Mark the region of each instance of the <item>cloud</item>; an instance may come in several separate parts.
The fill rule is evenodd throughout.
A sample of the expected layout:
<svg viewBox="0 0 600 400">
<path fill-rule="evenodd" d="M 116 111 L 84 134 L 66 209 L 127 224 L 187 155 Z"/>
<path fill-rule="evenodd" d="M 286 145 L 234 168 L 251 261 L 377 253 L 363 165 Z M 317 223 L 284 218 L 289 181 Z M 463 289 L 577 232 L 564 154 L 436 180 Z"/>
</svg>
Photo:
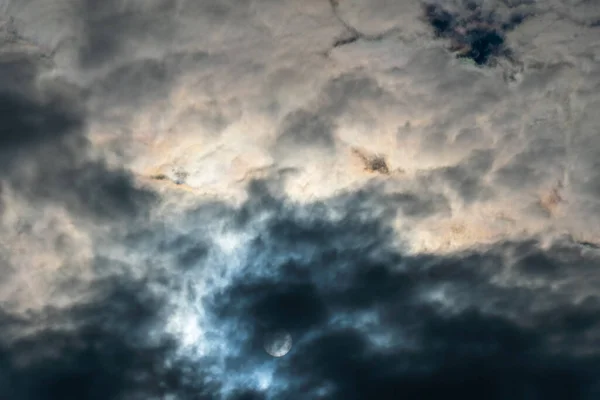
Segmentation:
<svg viewBox="0 0 600 400">
<path fill-rule="evenodd" d="M 2 106 L 3 124 L 0 139 L 2 146 L 0 160 L 4 168 L 3 182 L 13 190 L 35 201 L 54 201 L 63 202 L 75 211 L 103 217 L 113 217 L 117 213 L 133 214 L 138 211 L 138 205 L 151 200 L 153 196 L 147 191 L 136 189 L 127 172 L 120 170 L 113 170 L 100 158 L 93 154 L 89 141 L 85 136 L 86 124 L 86 110 L 81 104 L 86 100 L 81 90 L 75 86 L 59 80 L 49 80 L 41 77 L 47 68 L 39 51 L 27 51 L 26 43 L 22 43 L 22 50 L 8 50 L 4 55 L 7 60 L 2 63 L 3 77 L 3 86 L 0 96 Z"/>
<path fill-rule="evenodd" d="M 142 282 L 125 282 L 123 278 L 118 282 L 96 282 L 97 295 L 88 304 L 80 304 L 69 310 L 50 310 L 29 315 L 25 321 L 18 321 L 20 331 L 36 327 L 43 318 L 45 327 L 26 336 L 9 337 L 6 333 L 18 323 L 4 317 L 0 347 L 0 357 L 3 368 L 0 393 L 15 399 L 69 399 L 82 398 L 89 399 L 158 398 L 172 392 L 201 394 L 204 389 L 198 382 L 198 374 L 194 374 L 194 381 L 186 380 L 188 366 L 176 363 L 168 364 L 168 357 L 173 351 L 173 343 L 166 339 L 150 340 L 150 334 L 162 309 L 158 298 L 149 295 Z"/>
<path fill-rule="evenodd" d="M 311 218 L 300 209 L 288 208 L 274 216 L 251 247 L 242 269 L 234 277 L 230 286 L 214 294 L 215 322 L 245 332 L 244 353 L 232 355 L 235 360 L 252 359 L 260 350 L 260 338 L 265 330 L 283 328 L 293 333 L 295 340 L 294 350 L 276 367 L 275 376 L 286 382 L 273 388 L 273 396 L 318 397 L 320 389 L 324 398 L 362 398 L 375 394 L 383 399 L 399 396 L 433 398 L 446 395 L 477 399 L 484 393 L 492 398 L 504 398 L 508 396 L 562 398 L 567 392 L 580 399 L 592 398 L 599 387 L 594 371 L 600 361 L 591 341 L 600 327 L 594 315 L 598 306 L 589 277 L 596 276 L 597 256 L 583 253 L 571 242 L 558 242 L 544 251 L 538 241 L 497 243 L 484 249 L 441 257 L 434 255 L 406 256 L 395 247 L 393 232 L 377 217 L 362 219 L 353 211 L 364 199 L 352 196 L 353 203 L 346 204 L 344 216 L 338 220 L 325 217 Z M 575 268 L 570 261 L 575 259 L 584 263 Z M 563 279 L 571 280 L 571 285 L 562 286 Z"/>
<path fill-rule="evenodd" d="M 552 398 L 594 399 L 598 397 L 598 255 L 597 148 L 598 71 L 594 8 L 584 1 L 564 7 L 547 2 L 512 1 L 478 2 L 303 1 L 301 8 L 292 1 L 63 1 L 51 3 L 0 1 L 0 170 L 0 396 L 15 399 L 128 399 L 429 398 Z M 276 327 L 291 331 L 295 344 L 288 355 L 274 360 L 263 351 L 262 335 Z"/>
<path fill-rule="evenodd" d="M 403 253 L 390 222 L 395 206 L 382 215 L 388 203 L 377 189 L 303 206 L 256 181 L 250 200 L 238 209 L 210 202 L 184 216 L 187 223 L 148 226 L 136 234 L 134 228 L 115 239 L 129 253 L 138 254 L 156 248 L 144 257 L 135 256 L 136 265 L 119 271 L 116 259 L 97 260 L 97 267 L 110 277 L 106 280 L 95 279 L 87 302 L 21 319 L 10 316 L 3 325 L 6 369 L 11 375 L 5 390 L 15 398 L 161 398 L 276 398 L 281 395 L 296 398 L 362 398 L 376 393 L 381 398 L 451 395 L 478 399 L 482 392 L 493 398 L 537 396 L 560 398 L 568 391 L 573 398 L 588 399 L 597 395 L 596 371 L 600 362 L 594 343 L 598 333 L 597 254 L 581 248 L 567 238 L 545 247 L 538 240 L 496 243 L 485 248 L 447 255 Z M 262 333 L 282 326 L 294 335 L 293 351 L 274 364 L 262 349 Z M 195 325 L 203 333 L 181 348 L 181 339 Z M 202 250 L 193 262 L 185 257 L 197 248 Z M 190 229 L 177 238 L 177 229 Z M 193 309 L 191 320 L 182 318 Z M 17 336 L 5 334 L 16 328 Z M 204 346 L 200 354 L 192 350 Z"/>
<path fill-rule="evenodd" d="M 83 39 L 79 49 L 79 58 L 83 66 L 89 68 L 96 68 L 105 63 L 113 61 L 124 52 L 129 51 L 134 47 L 148 43 L 167 43 L 174 33 L 173 21 L 169 17 L 176 11 L 174 3 L 162 1 L 126 4 L 117 0 L 100 3 L 87 0 L 82 0 L 79 6 L 81 14 L 79 17 L 83 23 Z M 139 6 L 143 7 L 140 13 Z"/>
</svg>

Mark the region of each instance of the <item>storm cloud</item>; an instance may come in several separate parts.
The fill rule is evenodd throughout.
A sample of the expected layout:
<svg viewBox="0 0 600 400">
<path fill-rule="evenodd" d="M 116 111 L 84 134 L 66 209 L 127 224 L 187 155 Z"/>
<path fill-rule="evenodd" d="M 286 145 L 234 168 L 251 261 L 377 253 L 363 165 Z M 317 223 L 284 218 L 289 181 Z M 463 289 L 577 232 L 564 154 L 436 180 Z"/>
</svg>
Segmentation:
<svg viewBox="0 0 600 400">
<path fill-rule="evenodd" d="M 351 196 L 353 200 L 343 208 L 348 214 L 333 222 L 322 216 L 312 219 L 300 210 L 289 209 L 273 219 L 250 246 L 250 254 L 261 258 L 258 264 L 250 257 L 230 286 L 214 295 L 215 323 L 234 326 L 247 334 L 243 352 L 235 357 L 236 361 L 260 355 L 260 336 L 263 330 L 274 327 L 291 331 L 296 340 L 293 351 L 275 367 L 275 398 L 398 398 L 437 398 L 442 395 L 472 399 L 484 396 L 492 398 L 563 398 L 567 396 L 584 399 L 593 398 L 599 389 L 595 371 L 600 361 L 595 343 L 600 326 L 596 317 L 599 304 L 594 288 L 597 283 L 598 255 L 584 250 L 568 240 L 561 240 L 542 250 L 538 241 L 501 242 L 480 250 L 463 252 L 442 257 L 431 254 L 404 255 L 394 243 L 393 230 L 378 218 L 359 219 L 355 212 L 365 200 Z"/>
<path fill-rule="evenodd" d="M 0 9 L 0 397 L 14 400 L 361 399 L 597 399 L 600 395 L 600 318 L 599 187 L 597 176 L 600 72 L 597 23 L 600 11 L 591 1 L 563 5 L 539 1 L 305 1 L 299 6 L 295 1 L 108 1 L 66 0 L 48 4 L 35 0 L 3 1 Z M 284 330 L 294 339 L 290 353 L 276 359 L 263 350 L 265 335 Z"/>
</svg>

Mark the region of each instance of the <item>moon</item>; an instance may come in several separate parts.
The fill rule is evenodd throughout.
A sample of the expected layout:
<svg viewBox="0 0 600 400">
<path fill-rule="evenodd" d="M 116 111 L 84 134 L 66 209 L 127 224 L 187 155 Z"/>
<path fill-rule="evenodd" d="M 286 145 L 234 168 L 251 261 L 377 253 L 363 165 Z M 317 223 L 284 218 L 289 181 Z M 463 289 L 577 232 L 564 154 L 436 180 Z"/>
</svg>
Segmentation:
<svg viewBox="0 0 600 400">
<path fill-rule="evenodd" d="M 281 357 L 287 354 L 291 350 L 292 346 L 292 337 L 290 333 L 284 330 L 279 330 L 266 334 L 264 338 L 264 348 L 267 353 L 274 357 Z"/>
</svg>

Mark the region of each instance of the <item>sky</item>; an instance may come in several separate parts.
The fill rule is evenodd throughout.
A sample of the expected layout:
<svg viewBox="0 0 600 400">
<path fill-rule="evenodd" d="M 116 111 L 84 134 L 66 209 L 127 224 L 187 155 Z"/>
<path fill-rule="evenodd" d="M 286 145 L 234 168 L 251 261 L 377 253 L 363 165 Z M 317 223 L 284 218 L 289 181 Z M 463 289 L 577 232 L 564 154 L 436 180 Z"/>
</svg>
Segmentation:
<svg viewBox="0 0 600 400">
<path fill-rule="evenodd" d="M 394 399 L 587 400 L 600 398 L 600 5 L 595 0 L 302 0 L 0 0 L 0 400 L 215 400 Z M 289 354 L 274 358 L 264 351 L 263 338 L 274 330 L 288 332 L 294 340 Z"/>
</svg>

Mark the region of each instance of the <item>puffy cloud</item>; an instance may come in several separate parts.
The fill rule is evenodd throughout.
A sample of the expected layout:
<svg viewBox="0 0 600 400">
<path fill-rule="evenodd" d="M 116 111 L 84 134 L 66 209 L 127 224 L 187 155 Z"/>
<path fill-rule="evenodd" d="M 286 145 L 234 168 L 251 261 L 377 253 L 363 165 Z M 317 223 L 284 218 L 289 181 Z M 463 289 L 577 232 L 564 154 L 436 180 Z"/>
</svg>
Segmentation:
<svg viewBox="0 0 600 400">
<path fill-rule="evenodd" d="M 2 43 L 0 50 L 0 198 L 0 396 L 15 399 L 107 399 L 436 398 L 443 395 L 466 398 L 598 398 L 598 248 L 597 155 L 599 54 L 595 42 L 598 13 L 590 2 L 567 5 L 524 1 L 468 2 L 306 1 L 300 6 L 292 1 L 104 1 L 69 0 L 53 2 L 0 1 Z M 295 340 L 290 354 L 274 360 L 263 351 L 263 335 L 274 329 L 287 329 Z"/>
</svg>

